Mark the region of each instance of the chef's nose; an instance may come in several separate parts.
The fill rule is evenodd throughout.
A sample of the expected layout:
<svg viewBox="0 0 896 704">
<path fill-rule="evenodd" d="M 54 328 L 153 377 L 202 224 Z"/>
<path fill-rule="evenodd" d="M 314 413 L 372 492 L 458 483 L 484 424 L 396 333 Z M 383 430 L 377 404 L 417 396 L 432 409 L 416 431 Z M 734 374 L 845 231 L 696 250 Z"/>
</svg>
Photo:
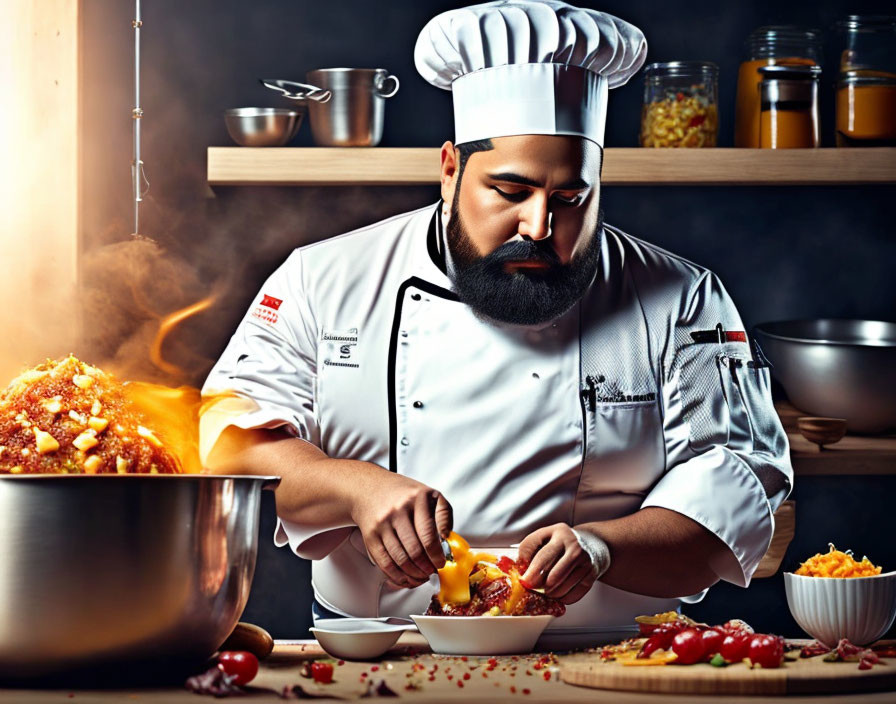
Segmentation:
<svg viewBox="0 0 896 704">
<path fill-rule="evenodd" d="M 552 214 L 548 206 L 548 198 L 534 195 L 529 198 L 520 212 L 520 221 L 518 225 L 518 233 L 534 240 L 547 239 L 551 234 L 551 224 Z"/>
</svg>

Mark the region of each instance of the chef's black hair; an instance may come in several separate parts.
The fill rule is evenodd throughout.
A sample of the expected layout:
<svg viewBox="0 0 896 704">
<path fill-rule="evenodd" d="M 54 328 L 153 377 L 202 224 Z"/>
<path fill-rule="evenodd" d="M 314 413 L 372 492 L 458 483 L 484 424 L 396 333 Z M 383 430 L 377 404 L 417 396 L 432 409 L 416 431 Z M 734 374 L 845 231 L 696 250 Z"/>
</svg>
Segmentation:
<svg viewBox="0 0 896 704">
<path fill-rule="evenodd" d="M 490 138 L 482 140 L 472 141 L 456 145 L 459 155 L 459 168 L 457 188 L 459 192 L 459 189 L 462 177 L 467 161 L 472 154 L 479 152 L 493 150 L 494 146 Z"/>
</svg>

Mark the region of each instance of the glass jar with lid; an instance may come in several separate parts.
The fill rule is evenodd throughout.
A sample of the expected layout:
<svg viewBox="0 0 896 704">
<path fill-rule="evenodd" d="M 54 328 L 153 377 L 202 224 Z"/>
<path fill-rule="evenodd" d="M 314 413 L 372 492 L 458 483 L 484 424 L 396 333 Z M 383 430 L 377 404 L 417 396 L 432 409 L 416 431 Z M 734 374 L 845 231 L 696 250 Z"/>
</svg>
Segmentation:
<svg viewBox="0 0 896 704">
<path fill-rule="evenodd" d="M 896 16 L 875 15 L 871 16 L 851 15 L 836 25 L 842 34 L 839 76 L 836 95 L 836 141 L 838 146 L 896 146 Z"/>
<path fill-rule="evenodd" d="M 818 102 L 818 85 L 821 68 L 817 66 L 770 65 L 759 68 L 762 79 L 760 87 L 760 148 L 815 148 L 819 146 Z"/>
<path fill-rule="evenodd" d="M 822 51 L 822 33 L 815 29 L 784 25 L 760 27 L 752 32 L 747 41 L 747 59 L 740 65 L 737 84 L 734 143 L 736 147 L 758 148 L 760 135 L 760 89 L 761 77 L 758 71 L 763 66 L 780 64 L 787 65 L 821 65 Z"/>
<path fill-rule="evenodd" d="M 645 86 L 640 135 L 641 147 L 674 147 L 695 148 L 716 146 L 718 129 L 718 66 L 712 62 L 694 61 L 678 61 L 649 64 L 645 70 Z"/>
<path fill-rule="evenodd" d="M 840 72 L 859 71 L 866 75 L 883 75 L 896 78 L 896 16 L 882 15 L 852 15 L 836 24 L 843 36 L 842 43 L 843 48 L 840 55 Z"/>
</svg>

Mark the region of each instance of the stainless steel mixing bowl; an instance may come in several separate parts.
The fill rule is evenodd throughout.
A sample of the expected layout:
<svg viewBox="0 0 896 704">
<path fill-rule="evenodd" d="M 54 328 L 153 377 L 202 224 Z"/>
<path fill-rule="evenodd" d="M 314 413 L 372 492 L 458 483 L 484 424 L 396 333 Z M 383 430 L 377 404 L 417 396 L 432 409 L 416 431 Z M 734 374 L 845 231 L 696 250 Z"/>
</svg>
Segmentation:
<svg viewBox="0 0 896 704">
<path fill-rule="evenodd" d="M 772 364 L 772 374 L 780 382 L 794 406 L 810 415 L 846 418 L 849 432 L 864 434 L 882 433 L 896 428 L 896 323 L 879 321 L 834 319 L 816 319 L 772 322 L 757 325 L 754 332 L 762 348 Z"/>
<path fill-rule="evenodd" d="M 272 108 L 245 107 L 225 110 L 225 124 L 232 139 L 239 145 L 249 147 L 269 147 L 284 146 L 294 138 L 302 123 L 303 113 L 295 110 Z"/>
<path fill-rule="evenodd" d="M 278 478 L 252 476 L 168 475 L 85 476 L 81 475 L 7 476 L 0 477 L 0 678 L 56 676 L 89 668 L 125 668 L 145 663 L 199 664 L 212 654 L 232 631 L 246 604 L 256 563 L 261 488 L 277 486 Z"/>
</svg>

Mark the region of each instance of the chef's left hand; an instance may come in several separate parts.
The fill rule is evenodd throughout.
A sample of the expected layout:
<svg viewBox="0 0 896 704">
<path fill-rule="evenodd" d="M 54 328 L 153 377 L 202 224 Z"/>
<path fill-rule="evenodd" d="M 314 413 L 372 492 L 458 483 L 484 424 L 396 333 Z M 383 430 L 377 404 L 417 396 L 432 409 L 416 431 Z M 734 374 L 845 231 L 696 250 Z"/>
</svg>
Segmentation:
<svg viewBox="0 0 896 704">
<path fill-rule="evenodd" d="M 519 559 L 530 564 L 522 578 L 530 589 L 543 588 L 545 595 L 567 604 L 575 603 L 583 597 L 592 587 L 598 575 L 598 566 L 593 563 L 592 556 L 584 550 L 572 528 L 563 522 L 535 530 L 521 542 L 519 549 Z"/>
</svg>

